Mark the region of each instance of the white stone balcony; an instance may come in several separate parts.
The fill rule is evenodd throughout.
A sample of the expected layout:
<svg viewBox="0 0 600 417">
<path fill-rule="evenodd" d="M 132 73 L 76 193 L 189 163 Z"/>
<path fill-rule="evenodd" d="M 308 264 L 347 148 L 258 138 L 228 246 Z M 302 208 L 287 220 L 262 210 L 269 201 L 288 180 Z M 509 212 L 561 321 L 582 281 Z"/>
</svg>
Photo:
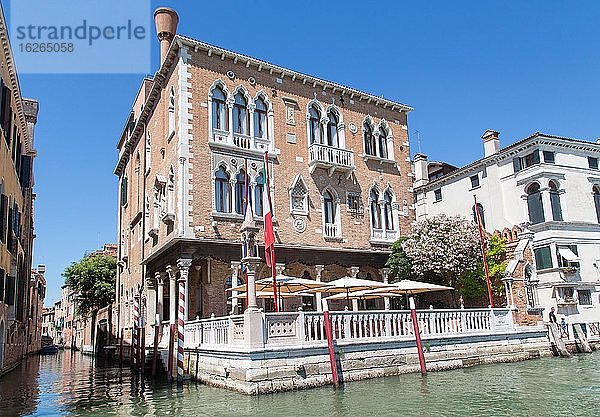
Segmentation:
<svg viewBox="0 0 600 417">
<path fill-rule="evenodd" d="M 231 134 L 229 131 L 216 129 L 212 129 L 209 139 L 209 145 L 230 149 L 239 149 L 258 152 L 262 154 L 266 151 L 270 151 L 270 140 L 266 138 L 256 137 L 244 134 L 235 133 Z"/>
<path fill-rule="evenodd" d="M 323 236 L 327 239 L 340 239 L 341 237 L 340 228 L 338 224 L 330 223 L 325 223 L 324 226 L 323 232 Z"/>
<path fill-rule="evenodd" d="M 328 170 L 330 177 L 337 170 L 345 172 L 348 178 L 355 169 L 354 155 L 353 151 L 315 143 L 309 146 L 309 165 L 311 173 L 318 167 L 320 167 Z"/>
<path fill-rule="evenodd" d="M 372 229 L 371 242 L 377 244 L 391 244 L 395 242 L 398 238 L 398 231 L 396 230 L 376 229 Z"/>
</svg>

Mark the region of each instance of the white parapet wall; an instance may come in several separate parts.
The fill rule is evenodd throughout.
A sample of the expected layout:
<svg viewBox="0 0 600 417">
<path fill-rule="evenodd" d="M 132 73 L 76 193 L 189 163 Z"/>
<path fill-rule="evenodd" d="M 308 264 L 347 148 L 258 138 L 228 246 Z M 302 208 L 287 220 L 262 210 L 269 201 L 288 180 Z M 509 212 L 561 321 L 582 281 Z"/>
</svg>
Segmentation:
<svg viewBox="0 0 600 417">
<path fill-rule="evenodd" d="M 333 383 L 323 323 L 323 315 L 319 313 L 264 313 L 257 311 L 240 315 L 192 321 L 186 324 L 185 333 L 186 344 L 185 367 L 192 378 L 201 382 L 250 394 L 257 394 L 314 387 Z M 417 313 L 428 370 L 433 371 L 497 362 L 516 361 L 551 355 L 546 328 L 542 326 L 517 327 L 513 323 L 510 309 L 424 310 Z M 362 312 L 331 312 L 331 317 L 338 371 L 344 381 L 348 381 L 420 371 L 409 311 L 366 311 Z M 247 323 L 256 323 L 251 328 Z"/>
</svg>

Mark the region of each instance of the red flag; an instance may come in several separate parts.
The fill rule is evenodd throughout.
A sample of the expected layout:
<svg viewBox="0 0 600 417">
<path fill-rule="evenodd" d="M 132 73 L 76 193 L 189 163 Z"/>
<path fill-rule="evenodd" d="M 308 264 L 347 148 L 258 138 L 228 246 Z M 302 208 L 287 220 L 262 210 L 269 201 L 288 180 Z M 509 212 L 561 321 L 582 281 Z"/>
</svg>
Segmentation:
<svg viewBox="0 0 600 417">
<path fill-rule="evenodd" d="M 265 188 L 263 192 L 264 231 L 265 257 L 265 262 L 271 269 L 273 280 L 274 306 L 277 313 L 279 310 L 276 277 L 275 258 L 274 245 L 275 241 L 272 218 L 272 211 L 270 195 L 270 178 L 268 168 L 268 152 L 265 152 L 264 167 L 264 172 L 266 180 L 265 183 Z"/>
</svg>

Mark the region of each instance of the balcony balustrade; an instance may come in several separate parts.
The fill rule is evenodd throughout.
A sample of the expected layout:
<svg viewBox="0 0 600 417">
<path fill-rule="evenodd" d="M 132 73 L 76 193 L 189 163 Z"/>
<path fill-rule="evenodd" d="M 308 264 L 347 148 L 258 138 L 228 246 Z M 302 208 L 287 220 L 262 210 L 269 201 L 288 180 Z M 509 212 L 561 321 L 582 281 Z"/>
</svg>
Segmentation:
<svg viewBox="0 0 600 417">
<path fill-rule="evenodd" d="M 354 157 L 353 151 L 315 143 L 309 146 L 309 166 L 311 170 L 311 174 L 318 166 L 328 170 L 330 177 L 337 170 L 343 171 L 349 177 L 355 168 Z"/>
</svg>

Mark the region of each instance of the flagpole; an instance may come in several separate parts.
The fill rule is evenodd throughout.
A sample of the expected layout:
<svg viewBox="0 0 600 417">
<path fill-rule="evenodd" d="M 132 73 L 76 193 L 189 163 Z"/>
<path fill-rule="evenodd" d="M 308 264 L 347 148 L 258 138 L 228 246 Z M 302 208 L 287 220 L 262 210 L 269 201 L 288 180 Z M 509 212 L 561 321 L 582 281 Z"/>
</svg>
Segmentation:
<svg viewBox="0 0 600 417">
<path fill-rule="evenodd" d="M 275 312 L 279 312 L 278 292 L 277 289 L 275 259 L 274 243 L 272 235 L 273 233 L 272 216 L 272 208 L 270 194 L 270 179 L 268 161 L 268 151 L 265 151 L 265 163 L 266 191 L 268 208 L 263 206 L 263 213 L 271 213 L 270 217 L 265 216 L 264 229 L 265 227 L 265 237 L 269 234 L 269 242 L 265 239 L 265 258 L 267 265 L 271 267 L 271 272 L 273 283 L 272 282 L 273 287 L 274 303 Z M 270 221 L 270 225 L 266 223 Z M 268 211 L 264 210 L 268 209 Z"/>
<path fill-rule="evenodd" d="M 244 158 L 245 168 L 245 184 L 244 195 L 245 193 L 244 199 L 245 197 L 244 218 L 245 218 L 248 205 L 248 175 L 247 162 L 247 158 Z M 248 307 L 248 281 L 247 270 L 244 266 L 242 268 L 244 275 L 245 284 L 246 290 L 246 296 L 244 299 L 244 306 L 246 310 Z M 247 255 L 246 253 L 245 256 Z"/>
<path fill-rule="evenodd" d="M 478 227 L 480 236 L 481 244 L 481 248 L 485 273 L 487 287 L 488 291 L 489 303 L 490 308 L 494 308 L 493 296 L 490 277 L 486 251 L 485 236 L 482 223 L 481 215 L 478 208 L 477 198 L 474 195 L 475 210 Z"/>
</svg>

